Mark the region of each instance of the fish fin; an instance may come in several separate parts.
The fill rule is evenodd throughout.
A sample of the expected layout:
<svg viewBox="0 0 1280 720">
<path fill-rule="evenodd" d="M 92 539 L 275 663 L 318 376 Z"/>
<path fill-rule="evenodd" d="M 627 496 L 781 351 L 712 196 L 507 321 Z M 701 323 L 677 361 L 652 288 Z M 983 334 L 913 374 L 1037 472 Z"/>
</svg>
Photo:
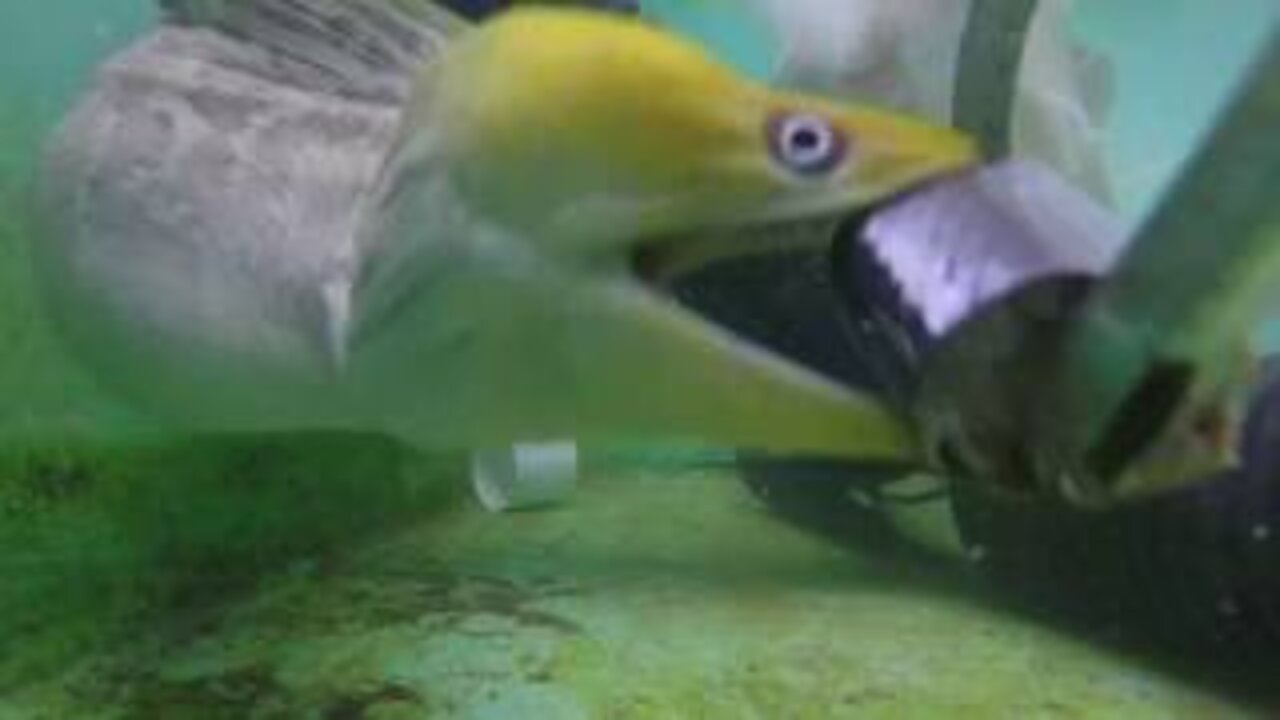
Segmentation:
<svg viewBox="0 0 1280 720">
<path fill-rule="evenodd" d="M 176 26 L 213 29 L 222 34 L 248 43 L 268 53 L 272 72 L 285 75 L 293 85 L 359 99 L 394 102 L 405 97 L 415 69 L 436 56 L 447 41 L 469 27 L 469 23 L 447 9 L 428 0 L 157 0 L 165 22 Z"/>
</svg>

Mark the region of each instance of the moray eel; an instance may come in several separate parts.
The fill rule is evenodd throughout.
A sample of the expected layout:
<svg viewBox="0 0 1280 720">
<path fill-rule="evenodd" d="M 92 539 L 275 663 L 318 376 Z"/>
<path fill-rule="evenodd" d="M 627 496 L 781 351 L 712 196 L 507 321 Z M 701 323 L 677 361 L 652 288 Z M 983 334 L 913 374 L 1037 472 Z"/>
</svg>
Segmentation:
<svg viewBox="0 0 1280 720">
<path fill-rule="evenodd" d="M 682 308 L 645 277 L 643 260 L 757 251 L 746 231 L 739 243 L 723 241 L 726 231 L 843 213 L 977 161 L 972 141 L 956 131 L 889 111 L 766 87 L 741 75 L 697 48 L 638 19 L 580 9 L 520 8 L 472 26 L 435 6 L 419 2 L 308 0 L 168 1 L 163 26 L 104 65 L 48 150 L 41 195 L 47 230 L 36 250 L 51 309 L 70 344 L 106 384 L 179 426 L 208 432 L 321 428 L 384 431 L 422 448 L 471 447 L 524 440 L 677 438 L 782 451 L 892 458 L 914 453 L 910 433 L 878 403 L 759 348 Z M 699 238 L 719 233 L 722 239 L 711 254 Z"/>
</svg>

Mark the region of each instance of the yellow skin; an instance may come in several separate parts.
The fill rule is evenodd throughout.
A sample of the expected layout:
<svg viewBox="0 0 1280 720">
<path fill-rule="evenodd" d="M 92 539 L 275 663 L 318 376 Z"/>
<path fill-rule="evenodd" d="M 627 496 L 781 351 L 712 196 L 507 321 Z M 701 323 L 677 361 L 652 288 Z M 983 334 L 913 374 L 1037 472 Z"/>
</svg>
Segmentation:
<svg viewBox="0 0 1280 720">
<path fill-rule="evenodd" d="M 974 146 L 958 133 L 873 109 L 835 104 L 820 98 L 773 91 L 744 79 L 697 48 L 637 21 L 596 13 L 541 8 L 510 11 L 459 42 L 439 65 L 426 69 L 405 126 L 409 143 L 422 142 L 424 132 L 449 136 L 446 158 L 464 169 L 473 202 L 549 242 L 614 242 L 621 234 L 631 241 L 688 228 L 796 218 L 853 207 L 972 161 Z M 770 117 L 781 112 L 814 114 L 830 120 L 853 144 L 850 162 L 819 178 L 798 178 L 771 159 L 764 136 Z M 602 217 L 580 208 L 585 203 Z"/>
<path fill-rule="evenodd" d="M 352 296 L 353 320 L 347 347 L 355 390 L 395 433 L 421 445 L 473 445 L 553 438 L 682 437 L 776 450 L 886 458 L 913 454 L 909 434 L 874 402 L 738 340 L 655 293 L 630 273 L 633 254 L 672 236 L 694 238 L 684 249 L 696 253 L 697 233 L 841 213 L 976 161 L 972 143 L 956 132 L 890 113 L 769 89 L 743 78 L 694 47 L 639 21 L 602 13 L 544 8 L 516 9 L 461 35 L 440 60 L 422 70 L 394 150 L 383 169 L 363 237 L 363 266 Z M 819 172 L 800 171 L 780 160 L 774 144 L 779 118 L 812 118 L 847 150 Z M 397 379 L 416 376 L 430 381 L 416 393 Z"/>
</svg>

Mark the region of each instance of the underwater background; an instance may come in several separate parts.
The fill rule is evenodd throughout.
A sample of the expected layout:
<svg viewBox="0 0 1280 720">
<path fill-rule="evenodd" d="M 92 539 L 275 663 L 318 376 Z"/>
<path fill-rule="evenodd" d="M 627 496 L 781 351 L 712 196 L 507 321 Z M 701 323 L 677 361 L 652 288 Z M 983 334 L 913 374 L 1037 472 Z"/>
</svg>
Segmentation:
<svg viewBox="0 0 1280 720">
<path fill-rule="evenodd" d="M 351 436 L 209 443 L 169 439 L 108 397 L 61 355 L 41 319 L 26 265 L 26 242 L 40 235 L 28 213 L 28 192 L 40 144 L 101 60 L 154 22 L 154 8 L 143 0 L 9 1 L 0 6 L 0 717 L 80 717 L 93 708 L 124 707 L 123 717 L 742 717 L 748 707 L 759 717 L 1253 717 L 1257 709 L 973 602 L 947 572 L 885 571 L 875 562 L 772 523 L 755 509 L 714 457 L 702 467 L 677 451 L 627 449 L 588 459 L 584 496 L 569 510 L 495 522 L 469 512 L 461 458 L 421 459 L 377 438 Z M 1128 2 L 1080 0 L 1073 27 L 1080 39 L 1114 62 L 1114 105 L 1105 148 L 1119 211 L 1130 227 L 1139 224 L 1220 107 L 1280 13 L 1274 0 Z M 732 59 L 742 34 L 688 17 L 684 26 Z M 255 587 L 252 601 L 211 615 L 205 607 Z M 588 713 L 553 689 L 559 682 L 604 710 Z M 158 633 L 128 634 L 151 618 L 159 608 L 166 617 Z M 105 670 L 78 664 L 124 646 Z M 39 682 L 51 674 L 71 671 L 73 682 Z"/>
</svg>

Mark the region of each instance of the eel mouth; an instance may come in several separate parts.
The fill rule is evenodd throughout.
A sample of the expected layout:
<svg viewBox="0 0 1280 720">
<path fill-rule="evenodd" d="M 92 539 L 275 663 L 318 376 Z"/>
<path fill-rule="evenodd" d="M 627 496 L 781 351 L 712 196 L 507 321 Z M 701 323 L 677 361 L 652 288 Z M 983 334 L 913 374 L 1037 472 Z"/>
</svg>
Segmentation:
<svg viewBox="0 0 1280 720">
<path fill-rule="evenodd" d="M 686 233 L 646 238 L 636 245 L 629 257 L 632 274 L 646 285 L 659 288 L 669 287 L 681 278 L 721 261 L 747 256 L 799 252 L 829 252 L 840 228 L 851 224 L 860 224 L 880 210 L 928 190 L 939 184 L 971 172 L 973 168 L 962 168 L 911 184 L 857 209 L 802 218 L 786 218 L 724 227 L 699 229 Z"/>
<path fill-rule="evenodd" d="M 634 246 L 629 256 L 632 282 L 659 302 L 644 303 L 665 320 L 648 341 L 658 356 L 677 356 L 661 347 L 679 342 L 679 357 L 688 358 L 677 372 L 702 378 L 698 391 L 690 393 L 688 401 L 695 405 L 715 396 L 715 420 L 707 420 L 708 427 L 717 426 L 729 445 L 755 448 L 765 452 L 913 464 L 919 453 L 909 426 L 877 397 L 795 356 L 724 314 L 717 301 L 707 305 L 698 299 L 699 271 L 717 271 L 720 263 L 755 256 L 767 264 L 772 256 L 807 254 L 826 258 L 844 216 L 820 219 L 764 224 L 649 240 Z M 772 287 L 746 284 L 725 299 L 753 317 L 760 308 L 780 300 Z M 784 309 L 805 313 L 802 306 Z M 754 398 L 743 405 L 741 396 Z"/>
</svg>

